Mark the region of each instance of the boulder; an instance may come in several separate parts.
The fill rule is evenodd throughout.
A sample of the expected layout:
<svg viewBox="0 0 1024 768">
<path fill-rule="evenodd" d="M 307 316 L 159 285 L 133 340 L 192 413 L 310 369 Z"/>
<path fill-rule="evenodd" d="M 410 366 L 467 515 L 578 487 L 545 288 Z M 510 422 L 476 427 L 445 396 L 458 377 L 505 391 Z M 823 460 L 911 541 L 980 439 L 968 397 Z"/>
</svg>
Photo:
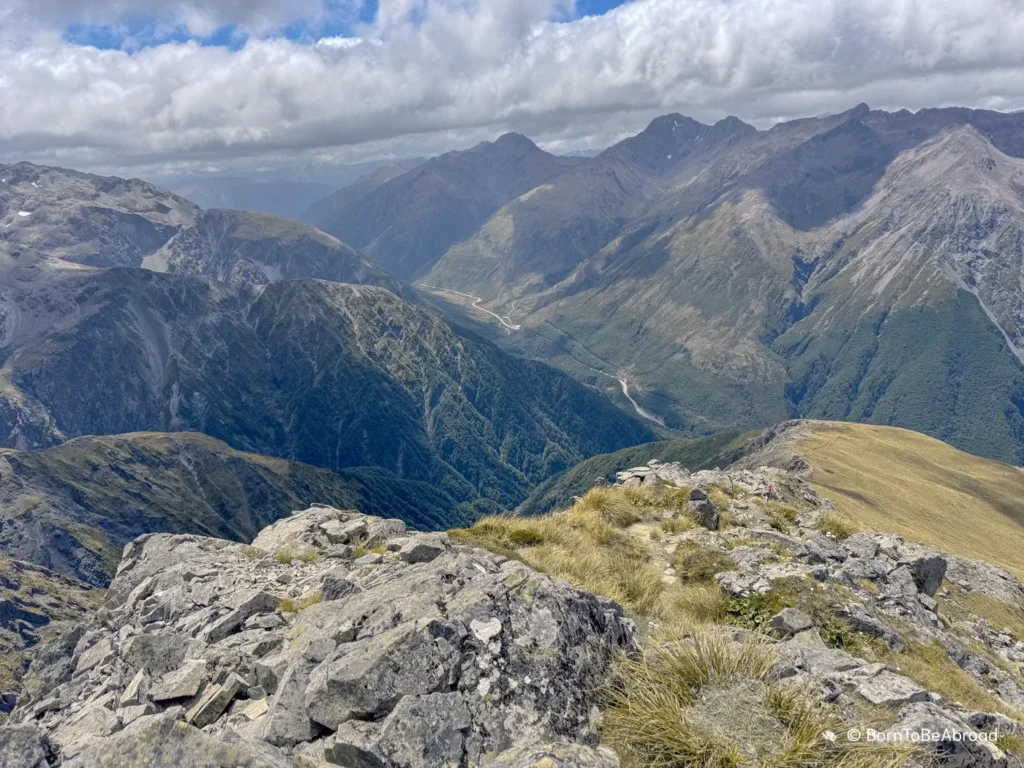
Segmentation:
<svg viewBox="0 0 1024 768">
<path fill-rule="evenodd" d="M 944 555 L 936 549 L 917 545 L 905 545 L 899 552 L 898 567 L 907 567 L 911 573 L 918 590 L 929 597 L 934 597 L 942 583 L 947 567 L 947 561 Z"/>
<path fill-rule="evenodd" d="M 856 684 L 856 692 L 872 704 L 886 706 L 894 706 L 931 700 L 929 694 L 911 679 L 886 670 L 884 670 Z"/>
<path fill-rule="evenodd" d="M 27 725 L 0 727 L 0 768 L 49 768 L 53 754 L 48 740 L 45 734 L 35 726 Z"/>
<path fill-rule="evenodd" d="M 908 744 L 913 737 L 927 750 L 931 765 L 937 768 L 1005 768 L 1009 765 L 1007 756 L 996 744 L 980 739 L 981 734 L 960 718 L 934 704 L 928 702 L 911 704 L 902 711 L 900 719 L 888 732 Z"/>
<path fill-rule="evenodd" d="M 138 768 L 142 766 L 149 768 L 263 768 L 291 768 L 292 762 L 285 757 L 261 750 L 255 745 L 247 744 L 236 738 L 230 742 L 214 738 L 177 720 L 176 713 L 142 718 L 112 737 L 91 746 L 63 764 L 62 768 Z"/>
<path fill-rule="evenodd" d="M 157 702 L 170 701 L 195 696 L 207 678 L 207 665 L 204 660 L 194 659 L 185 662 L 182 667 L 166 676 L 154 686 L 151 695 L 152 700 Z"/>
<path fill-rule="evenodd" d="M 757 573 L 749 573 L 737 571 L 727 571 L 715 575 L 714 580 L 724 591 L 733 596 L 743 598 L 756 594 L 765 594 L 771 590 L 771 582 L 763 576 Z"/>
<path fill-rule="evenodd" d="M 795 608 L 785 608 L 769 620 L 768 625 L 769 630 L 778 637 L 786 639 L 812 628 L 814 623 L 807 614 Z"/>
<path fill-rule="evenodd" d="M 426 534 L 422 534 L 414 537 L 402 547 L 399 553 L 402 560 L 410 564 L 425 563 L 431 562 L 445 551 L 447 546 L 447 537 Z"/>
</svg>

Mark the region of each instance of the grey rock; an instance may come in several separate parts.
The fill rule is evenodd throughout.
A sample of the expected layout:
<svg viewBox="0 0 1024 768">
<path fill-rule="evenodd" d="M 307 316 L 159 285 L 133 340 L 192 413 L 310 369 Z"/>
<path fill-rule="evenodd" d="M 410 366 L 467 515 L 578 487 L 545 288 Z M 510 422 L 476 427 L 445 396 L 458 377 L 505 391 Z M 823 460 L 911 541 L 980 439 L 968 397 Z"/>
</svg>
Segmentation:
<svg viewBox="0 0 1024 768">
<path fill-rule="evenodd" d="M 348 720 L 379 717 L 404 696 L 425 694 L 444 689 L 452 684 L 458 664 L 461 635 L 458 627 L 435 620 L 407 624 L 363 641 L 341 646 L 338 657 L 314 671 L 306 696 L 306 709 L 315 721 L 332 730 Z"/>
<path fill-rule="evenodd" d="M 698 524 L 707 529 L 713 531 L 718 531 L 720 523 L 720 511 L 711 499 L 705 497 L 704 499 L 698 500 L 691 499 L 687 504 L 687 508 L 694 517 Z"/>
<path fill-rule="evenodd" d="M 806 613 L 794 608 L 785 608 L 769 620 L 768 627 L 771 632 L 781 638 L 789 638 L 813 627 L 813 621 Z"/>
<path fill-rule="evenodd" d="M 904 644 L 895 631 L 883 622 L 869 614 L 862 606 L 855 604 L 848 604 L 842 608 L 842 615 L 855 631 L 885 640 L 890 649 L 900 651 L 904 650 Z"/>
<path fill-rule="evenodd" d="M 236 674 L 232 673 L 222 685 L 211 686 L 201 698 L 186 715 L 186 721 L 200 728 L 210 725 L 219 718 L 238 694 L 248 689 L 248 683 L 242 679 Z"/>
<path fill-rule="evenodd" d="M 154 702 L 170 701 L 195 696 L 207 678 L 207 665 L 205 660 L 186 660 L 182 667 L 166 676 L 158 683 L 154 685 L 150 695 Z"/>
<path fill-rule="evenodd" d="M 291 768 L 291 761 L 281 754 L 273 754 L 237 740 L 231 743 L 213 738 L 193 727 L 180 724 L 173 714 L 142 718 L 115 736 L 92 745 L 64 764 L 63 768 L 138 768 L 142 766 L 149 768 L 263 768 Z"/>
<path fill-rule="evenodd" d="M 929 701 L 929 694 L 911 679 L 888 671 L 883 671 L 858 683 L 856 687 L 856 692 L 871 703 L 876 705 L 893 706 L 925 701 Z"/>
<path fill-rule="evenodd" d="M 724 591 L 736 597 L 744 598 L 756 594 L 765 594 L 771 590 L 771 582 L 762 575 L 755 573 L 746 573 L 738 571 L 729 571 L 714 575 L 714 580 Z"/>
<path fill-rule="evenodd" d="M 346 544 L 355 542 L 365 537 L 368 532 L 368 527 L 365 521 L 358 519 L 346 522 L 335 519 L 326 521 L 319 526 L 323 530 L 331 544 Z"/>
<path fill-rule="evenodd" d="M 931 765 L 943 768 L 1006 768 L 1008 764 L 1007 756 L 996 745 L 981 741 L 974 741 L 964 738 L 943 739 L 942 735 L 948 731 L 952 734 L 978 734 L 971 726 L 953 714 L 942 709 L 934 703 L 916 703 L 907 706 L 902 712 L 899 720 L 889 731 L 908 741 L 910 735 L 915 734 L 930 753 Z"/>
<path fill-rule="evenodd" d="M 488 768 L 618 768 L 620 763 L 616 755 L 610 750 L 602 748 L 593 748 L 577 744 L 556 744 L 538 747 L 515 748 L 498 755 Z"/>
<path fill-rule="evenodd" d="M 134 668 L 141 670 L 151 676 L 161 676 L 179 667 L 187 656 L 189 638 L 174 634 L 153 634 L 147 633 L 134 636 L 125 641 L 120 651 L 120 658 Z"/>
<path fill-rule="evenodd" d="M 45 734 L 33 725 L 18 725 L 14 726 L 0 727 L 0 768 L 49 768 L 53 754 L 52 749 Z"/>
<path fill-rule="evenodd" d="M 80 655 L 76 669 L 76 673 L 82 673 L 87 672 L 95 667 L 107 664 L 113 659 L 114 653 L 112 642 L 109 638 L 104 638 Z"/>
<path fill-rule="evenodd" d="M 324 760 L 326 731 L 338 729 L 329 746 L 389 765 L 483 764 L 510 747 L 561 741 L 593 743 L 597 737 L 599 693 L 615 656 L 636 648 L 633 625 L 614 602 L 582 592 L 519 563 L 453 543 L 444 534 L 408 534 L 403 525 L 317 506 L 273 524 L 256 538 L 262 552 L 328 552 L 336 547 L 326 533 L 362 531 L 390 553 L 375 567 L 356 567 L 322 556 L 298 559 L 254 556 L 251 547 L 190 535 L 150 535 L 131 543 L 108 593 L 104 621 L 60 640 L 33 668 L 33 689 L 54 694 L 27 699 L 13 717 L 28 720 L 39 714 L 45 735 L 71 760 L 104 759 L 130 748 L 117 727 L 150 738 L 164 727 L 164 716 L 151 713 L 169 705 L 203 731 L 181 725 L 183 744 L 167 743 L 178 768 L 198 759 L 188 751 L 209 737 L 225 748 L 237 748 L 255 765 Z M 160 766 L 165 752 L 146 752 L 136 754 Z M 284 597 L 295 602 L 287 615 L 277 609 Z M 76 675 L 83 658 L 95 667 Z M 303 599 L 319 592 L 320 602 Z"/>
<path fill-rule="evenodd" d="M 467 749 L 466 733 L 471 723 L 471 715 L 462 695 L 458 693 L 435 693 L 422 696 L 404 696 L 379 727 L 369 727 L 362 723 L 345 723 L 335 735 L 333 745 L 324 750 L 328 761 L 341 765 L 358 766 L 386 765 L 398 768 L 417 768 L 421 766 L 443 766 L 463 764 Z"/>
<path fill-rule="evenodd" d="M 149 676 L 144 670 L 140 670 L 132 679 L 121 695 L 119 701 L 122 707 L 141 705 L 145 700 L 152 681 Z"/>
<path fill-rule="evenodd" d="M 341 599 L 359 590 L 359 587 L 352 581 L 345 577 L 329 575 L 324 581 L 321 590 L 321 597 L 323 601 L 331 601 Z"/>
<path fill-rule="evenodd" d="M 205 630 L 202 636 L 208 643 L 214 643 L 226 637 L 239 629 L 247 619 L 256 614 L 277 610 L 280 599 L 273 594 L 262 590 L 254 590 L 243 598 L 240 605 Z"/>
<path fill-rule="evenodd" d="M 317 664 L 300 657 L 291 664 L 277 684 L 260 737 L 265 741 L 276 746 L 291 746 L 312 739 L 317 731 L 305 706 L 305 693 L 310 680 L 310 674 Z"/>
<path fill-rule="evenodd" d="M 909 568 L 919 591 L 930 597 L 934 597 L 942 583 L 947 567 L 947 561 L 944 555 L 936 549 L 915 545 L 906 545 L 900 550 L 898 562 L 900 566 L 904 566 Z"/>
<path fill-rule="evenodd" d="M 401 559 L 409 564 L 426 563 L 431 562 L 446 550 L 446 541 L 439 536 L 419 535 L 410 540 L 399 552 Z"/>
<path fill-rule="evenodd" d="M 843 541 L 843 547 L 849 552 L 852 557 L 864 559 L 871 559 L 875 558 L 879 551 L 879 544 L 871 534 L 863 533 L 855 533 Z"/>
<path fill-rule="evenodd" d="M 829 564 L 835 562 L 844 562 L 849 556 L 848 550 L 834 540 L 826 536 L 820 535 L 805 543 L 805 550 L 801 555 L 812 563 Z"/>
</svg>

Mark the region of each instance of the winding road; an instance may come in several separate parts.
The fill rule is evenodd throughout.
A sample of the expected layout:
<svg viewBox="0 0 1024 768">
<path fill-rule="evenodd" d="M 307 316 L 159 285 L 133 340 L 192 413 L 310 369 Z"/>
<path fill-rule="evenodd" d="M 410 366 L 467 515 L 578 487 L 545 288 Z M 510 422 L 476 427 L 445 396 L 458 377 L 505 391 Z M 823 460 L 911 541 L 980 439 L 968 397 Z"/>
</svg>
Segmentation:
<svg viewBox="0 0 1024 768">
<path fill-rule="evenodd" d="M 481 306 L 483 299 L 469 294 L 445 288 L 420 283 L 413 286 L 428 289 L 436 291 L 445 292 L 468 298 L 473 300 L 472 307 L 489 315 L 495 318 L 504 326 L 511 330 L 521 330 L 521 325 L 510 323 L 511 311 L 515 310 L 514 302 L 507 319 Z"/>
</svg>

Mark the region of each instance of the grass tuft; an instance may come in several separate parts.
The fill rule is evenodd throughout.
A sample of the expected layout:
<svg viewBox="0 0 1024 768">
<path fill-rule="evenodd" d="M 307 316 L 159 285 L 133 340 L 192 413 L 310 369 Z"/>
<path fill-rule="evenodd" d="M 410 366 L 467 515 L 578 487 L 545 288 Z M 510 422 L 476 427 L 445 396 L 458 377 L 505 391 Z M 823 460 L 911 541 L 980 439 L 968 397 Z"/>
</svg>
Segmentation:
<svg viewBox="0 0 1024 768">
<path fill-rule="evenodd" d="M 672 559 L 672 565 L 677 571 L 681 581 L 685 584 L 694 584 L 699 583 L 708 584 L 712 583 L 715 574 L 736 569 L 738 564 L 727 554 L 716 550 L 704 548 L 697 545 L 681 546 L 676 549 Z"/>
<path fill-rule="evenodd" d="M 279 600 L 278 607 L 280 611 L 288 613 L 297 613 L 320 603 L 322 598 L 320 592 L 316 592 L 302 599 L 283 598 Z"/>
<path fill-rule="evenodd" d="M 820 531 L 826 534 L 830 534 L 840 541 L 848 538 L 858 531 L 852 521 L 844 515 L 834 512 L 830 512 L 823 515 L 819 522 L 819 526 Z"/>
</svg>

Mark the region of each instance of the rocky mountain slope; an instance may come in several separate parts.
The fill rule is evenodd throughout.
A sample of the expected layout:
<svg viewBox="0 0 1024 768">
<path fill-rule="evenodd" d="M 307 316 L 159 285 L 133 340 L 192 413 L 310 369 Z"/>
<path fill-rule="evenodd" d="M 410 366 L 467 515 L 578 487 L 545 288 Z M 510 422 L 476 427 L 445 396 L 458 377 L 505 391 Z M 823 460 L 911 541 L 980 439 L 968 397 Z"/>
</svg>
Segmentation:
<svg viewBox="0 0 1024 768">
<path fill-rule="evenodd" d="M 494 323 L 494 335 L 533 357 L 548 360 L 612 394 L 618 377 L 629 379 L 634 400 L 673 427 L 693 435 L 768 425 L 794 415 L 898 425 L 935 436 L 975 453 L 1018 463 L 1024 460 L 1020 395 L 1024 388 L 1016 327 L 1020 316 L 1019 257 L 1024 236 L 1024 117 L 968 110 L 925 110 L 916 114 L 872 111 L 864 105 L 840 115 L 782 124 L 759 132 L 736 122 L 707 127 L 673 116 L 658 119 L 643 133 L 501 210 L 469 240 L 452 248 L 425 282 L 483 297 L 483 308 L 514 319 L 515 328 Z M 611 164 L 618 169 L 602 181 L 587 176 Z M 608 214 L 592 197 L 618 199 Z M 624 160 L 637 183 L 625 183 Z"/>
<path fill-rule="evenodd" d="M 864 531 L 795 473 L 768 467 L 690 472 L 681 466 L 654 461 L 619 472 L 613 487 L 603 481 L 566 511 L 540 518 L 489 518 L 456 535 L 459 540 L 515 557 L 586 589 L 615 598 L 637 615 L 644 642 L 640 654 L 619 671 L 603 722 L 603 739 L 630 766 L 695 765 L 1021 766 L 1024 687 L 1019 664 L 1024 657 L 1024 584 L 1009 570 L 892 535 Z"/>
<path fill-rule="evenodd" d="M 1024 726 L 1024 587 L 1018 577 L 996 566 L 890 535 L 863 531 L 795 472 L 773 468 L 691 471 L 653 459 L 588 492 L 569 509 L 543 518 L 494 517 L 449 535 L 409 533 L 401 522 L 316 506 L 264 529 L 249 546 L 195 536 L 149 535 L 129 545 L 100 612 L 38 651 L 9 724 L 0 730 L 0 759 L 23 766 L 155 765 L 282 766 L 356 765 L 410 768 L 448 765 L 526 767 L 711 765 L 1007 768 L 1022 765 Z M 779 432 L 751 442 L 747 458 L 775 450 Z"/>
<path fill-rule="evenodd" d="M 403 523 L 317 506 L 264 529 L 249 547 L 196 536 L 148 536 L 130 544 L 97 618 L 48 646 L 32 669 L 12 728 L 0 729 L 0 760 L 22 759 L 21 766 L 46 766 L 55 754 L 63 766 L 192 765 L 242 766 L 343 765 L 534 765 L 546 751 L 565 756 L 558 764 L 612 766 L 614 757 L 590 747 L 597 739 L 597 691 L 616 652 L 634 647 L 633 626 L 615 603 L 580 591 L 518 563 L 452 543 L 444 534 L 408 534 Z"/>
<path fill-rule="evenodd" d="M 12 710 L 21 687 L 21 681 L 39 644 L 53 640 L 80 623 L 88 621 L 101 604 L 104 591 L 63 576 L 36 565 L 0 556 L 0 721 Z"/>
<path fill-rule="evenodd" d="M 23 163 L 0 166 L 0 257 L 16 260 L 33 256 L 98 267 L 145 267 L 152 270 L 263 284 L 283 279 L 310 278 L 379 285 L 401 292 L 401 285 L 392 277 L 371 264 L 350 247 L 307 226 L 267 214 L 219 210 L 206 211 L 180 197 L 138 179 L 125 180 Z"/>
<path fill-rule="evenodd" d="M 263 527 L 295 509 L 317 500 L 374 511 L 378 515 L 399 518 L 421 529 L 436 529 L 471 520 L 469 511 L 427 484 L 404 480 L 382 469 L 329 470 L 240 451 L 205 435 L 186 433 L 139 433 L 101 437 L 80 437 L 50 449 L 31 452 L 4 451 L 0 458 L 0 552 L 94 585 L 105 586 L 113 576 L 124 545 L 146 532 L 194 533 L 247 542 Z"/>
<path fill-rule="evenodd" d="M 410 171 L 386 182 L 359 198 L 347 201 L 350 195 L 343 189 L 334 201 L 329 198 L 303 216 L 305 221 L 367 253 L 373 262 L 408 282 L 425 275 L 449 247 L 472 234 L 482 223 L 505 203 L 587 161 L 583 159 L 557 157 L 542 151 L 526 138 L 517 134 L 508 134 L 492 142 L 485 142 L 469 150 L 449 153 L 429 160 Z"/>
<path fill-rule="evenodd" d="M 652 432 L 599 395 L 540 363 L 522 361 L 446 323 L 438 314 L 411 305 L 383 288 L 318 281 L 283 281 L 264 286 L 211 281 L 138 269 L 35 271 L 26 265 L 0 274 L 4 313 L 0 378 L 0 443 L 19 449 L 48 447 L 80 435 L 154 431 L 199 431 L 237 448 L 335 469 L 376 466 L 413 480 L 427 481 L 459 502 L 484 498 L 491 505 L 515 506 L 540 480 L 591 455 L 649 440 Z"/>
<path fill-rule="evenodd" d="M 816 491 L 833 499 L 839 511 L 864 529 L 902 535 L 961 555 L 983 559 L 1024 577 L 1024 559 L 1020 546 L 1020 531 L 1024 523 L 1024 509 L 1019 501 L 1024 495 L 1024 472 L 1020 468 L 968 454 L 932 438 L 906 430 L 880 426 L 814 421 L 790 422 L 765 432 L 758 440 L 748 445 L 736 463 L 740 466 L 770 465 L 798 468 L 807 473 L 806 480 Z"/>
</svg>

